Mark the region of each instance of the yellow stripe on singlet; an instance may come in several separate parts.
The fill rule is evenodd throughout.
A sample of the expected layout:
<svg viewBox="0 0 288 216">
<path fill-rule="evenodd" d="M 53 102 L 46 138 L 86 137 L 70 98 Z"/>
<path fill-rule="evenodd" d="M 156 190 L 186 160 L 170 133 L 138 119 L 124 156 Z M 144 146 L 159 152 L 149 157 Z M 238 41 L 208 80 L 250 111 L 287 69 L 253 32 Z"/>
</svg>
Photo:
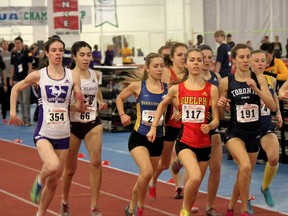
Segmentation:
<svg viewBox="0 0 288 216">
<path fill-rule="evenodd" d="M 134 127 L 135 132 L 136 130 L 137 132 L 140 126 L 141 120 L 141 118 L 140 105 L 138 102 L 136 105 L 136 119 Z"/>
</svg>

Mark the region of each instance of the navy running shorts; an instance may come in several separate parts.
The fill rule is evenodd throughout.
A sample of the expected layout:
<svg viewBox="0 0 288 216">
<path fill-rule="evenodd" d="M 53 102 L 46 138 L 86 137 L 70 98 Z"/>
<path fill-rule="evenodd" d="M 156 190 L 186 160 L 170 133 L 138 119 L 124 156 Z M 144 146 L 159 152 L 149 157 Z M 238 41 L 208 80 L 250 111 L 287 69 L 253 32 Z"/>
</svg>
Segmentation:
<svg viewBox="0 0 288 216">
<path fill-rule="evenodd" d="M 70 142 L 70 137 L 59 139 L 54 139 L 48 138 L 44 136 L 37 134 L 38 135 L 34 135 L 33 139 L 34 141 L 35 147 L 37 142 L 38 141 L 42 139 L 45 139 L 49 141 L 52 145 L 55 150 L 64 150 L 69 148 Z"/>
<path fill-rule="evenodd" d="M 242 140 L 245 144 L 246 149 L 248 153 L 255 153 L 259 151 L 260 145 L 260 130 L 250 131 L 244 131 L 240 129 L 232 128 L 234 129 L 228 128 L 225 133 L 224 136 L 224 144 L 226 144 L 230 139 L 234 138 L 238 138 Z"/>
<path fill-rule="evenodd" d="M 163 137 L 156 138 L 154 142 L 153 143 L 148 140 L 146 136 L 142 135 L 134 130 L 133 130 L 129 138 L 128 145 L 129 152 L 131 152 L 135 147 L 142 146 L 146 147 L 151 157 L 156 157 L 161 156 L 163 148 Z"/>
</svg>

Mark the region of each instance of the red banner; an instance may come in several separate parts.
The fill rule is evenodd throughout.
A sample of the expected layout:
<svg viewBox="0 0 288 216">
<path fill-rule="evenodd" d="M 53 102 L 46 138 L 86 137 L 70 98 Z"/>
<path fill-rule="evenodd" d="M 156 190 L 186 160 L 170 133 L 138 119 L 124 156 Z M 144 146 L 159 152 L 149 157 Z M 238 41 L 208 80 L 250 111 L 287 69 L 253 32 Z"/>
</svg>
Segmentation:
<svg viewBox="0 0 288 216">
<path fill-rule="evenodd" d="M 67 17 L 54 17 L 54 27 L 55 29 L 60 28 L 64 29 L 77 30 L 79 29 L 79 21 L 78 16 L 71 16 Z"/>
<path fill-rule="evenodd" d="M 53 5 L 54 25 L 54 29 L 56 34 L 59 35 L 78 35 L 79 33 L 79 19 L 78 4 L 78 0 L 53 0 Z"/>
<path fill-rule="evenodd" d="M 59 12 L 74 11 L 78 12 L 78 1 L 76 0 L 54 0 L 53 7 L 54 14 L 55 12 Z"/>
</svg>

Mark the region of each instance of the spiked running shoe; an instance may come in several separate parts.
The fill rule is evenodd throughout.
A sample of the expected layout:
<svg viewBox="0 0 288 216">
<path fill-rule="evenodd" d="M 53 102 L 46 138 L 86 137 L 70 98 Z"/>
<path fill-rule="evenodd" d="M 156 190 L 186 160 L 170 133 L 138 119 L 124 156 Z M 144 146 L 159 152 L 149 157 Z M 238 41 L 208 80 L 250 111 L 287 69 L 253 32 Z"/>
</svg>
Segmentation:
<svg viewBox="0 0 288 216">
<path fill-rule="evenodd" d="M 248 200 L 248 213 L 251 215 L 255 214 L 254 213 L 252 206 L 252 204 L 251 200 Z"/>
<path fill-rule="evenodd" d="M 179 158 L 175 160 L 172 165 L 172 170 L 174 174 L 178 174 L 183 165 L 182 164 Z"/>
<path fill-rule="evenodd" d="M 190 216 L 190 212 L 184 209 L 183 208 L 180 212 L 180 215 L 178 216 Z"/>
<path fill-rule="evenodd" d="M 32 188 L 30 192 L 31 201 L 34 203 L 39 204 L 41 198 L 42 190 L 42 188 L 43 190 L 42 185 L 41 186 L 38 182 L 38 176 L 37 176 L 33 184 Z"/>
<path fill-rule="evenodd" d="M 137 207 L 139 208 L 137 208 L 137 212 L 136 216 L 143 216 L 144 214 L 144 208 Z"/>
<path fill-rule="evenodd" d="M 222 216 L 222 214 L 218 213 L 217 213 L 215 208 L 212 207 L 207 210 L 206 211 L 206 216 Z"/>
<path fill-rule="evenodd" d="M 70 216 L 70 209 L 68 204 L 63 204 L 65 203 L 61 202 L 60 211 L 60 215 L 63 216 Z"/>
<path fill-rule="evenodd" d="M 183 199 L 183 193 L 182 195 L 183 189 L 180 187 L 178 187 L 175 192 L 174 197 L 176 199 Z"/>
<path fill-rule="evenodd" d="M 234 210 L 230 210 L 228 206 L 229 206 L 229 202 L 226 202 L 225 204 L 226 212 L 226 216 L 234 216 Z"/>
<path fill-rule="evenodd" d="M 260 189 L 261 191 L 261 192 L 263 195 L 265 199 L 266 204 L 271 207 L 273 207 L 275 204 L 275 202 L 270 192 L 269 187 L 264 190 L 262 190 L 262 185 Z"/>
<path fill-rule="evenodd" d="M 130 208 L 129 204 L 125 209 L 125 216 L 135 216 L 135 214 L 134 213 L 130 213 L 129 210 L 129 206 Z"/>
<path fill-rule="evenodd" d="M 194 214 L 199 212 L 199 208 L 196 206 L 192 206 L 192 209 L 191 207 L 190 212 Z"/>
<path fill-rule="evenodd" d="M 91 210 L 91 216 L 102 216 L 101 212 L 98 210 L 100 209 L 94 208 Z"/>
<path fill-rule="evenodd" d="M 154 186 L 150 186 L 149 184 L 148 189 L 148 195 L 151 200 L 154 201 L 156 200 L 156 187 Z"/>
</svg>

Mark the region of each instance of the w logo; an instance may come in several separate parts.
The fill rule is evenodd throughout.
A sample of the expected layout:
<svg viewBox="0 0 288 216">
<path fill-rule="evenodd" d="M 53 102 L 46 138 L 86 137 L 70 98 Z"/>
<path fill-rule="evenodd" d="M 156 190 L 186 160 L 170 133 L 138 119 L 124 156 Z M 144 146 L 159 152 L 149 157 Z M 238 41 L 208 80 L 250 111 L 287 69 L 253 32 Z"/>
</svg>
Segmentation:
<svg viewBox="0 0 288 216">
<path fill-rule="evenodd" d="M 55 103 L 64 103 L 67 95 L 68 89 L 70 87 L 66 86 L 54 86 L 49 85 L 45 86 L 45 87 L 47 99 L 48 102 Z"/>
</svg>

